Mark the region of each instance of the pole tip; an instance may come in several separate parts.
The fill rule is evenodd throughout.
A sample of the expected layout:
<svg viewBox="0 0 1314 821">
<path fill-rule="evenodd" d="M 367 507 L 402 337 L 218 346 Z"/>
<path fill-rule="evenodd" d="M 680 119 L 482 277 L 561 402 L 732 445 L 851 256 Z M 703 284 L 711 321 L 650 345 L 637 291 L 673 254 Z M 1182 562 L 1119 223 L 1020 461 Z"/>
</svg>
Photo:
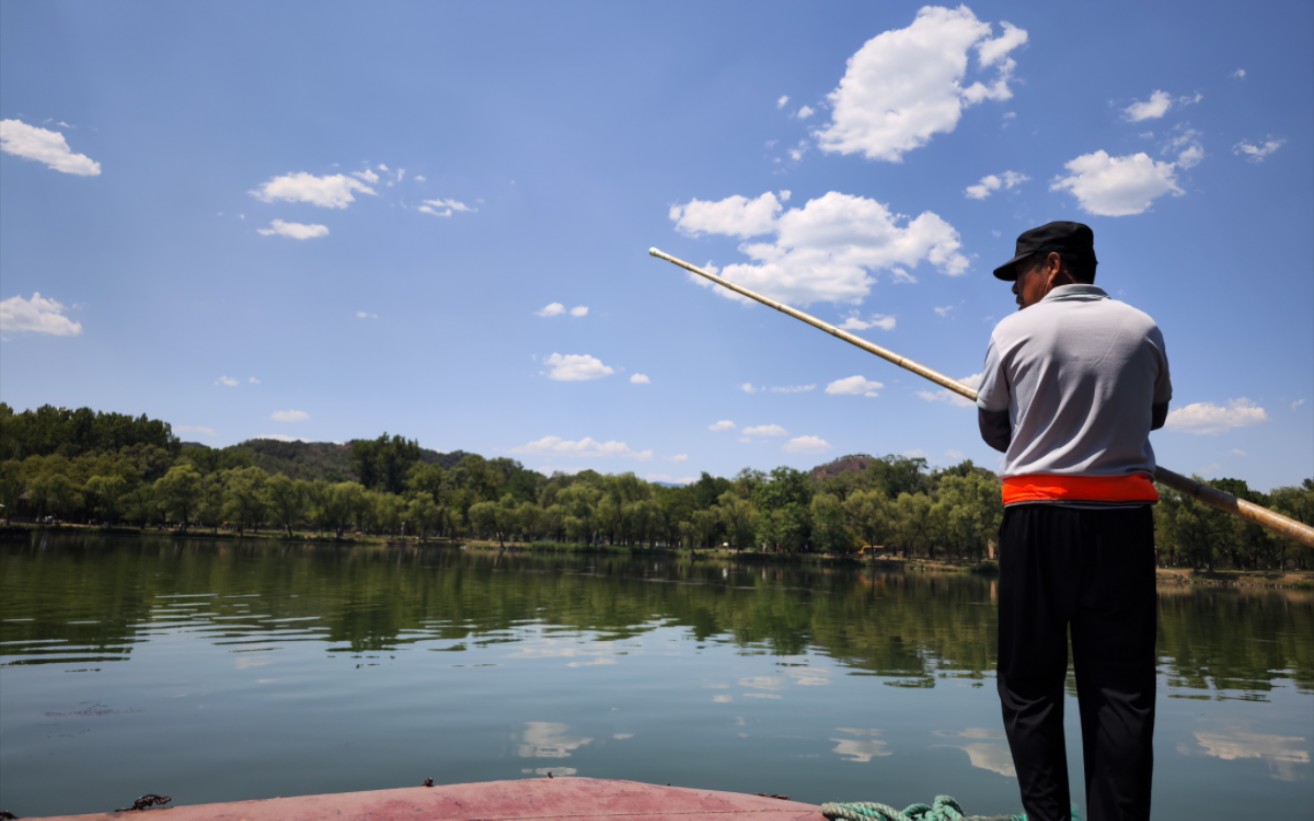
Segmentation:
<svg viewBox="0 0 1314 821">
<path fill-rule="evenodd" d="M 655 257 L 660 256 L 664 253 L 655 247 L 650 247 L 648 250 L 649 255 Z"/>
</svg>

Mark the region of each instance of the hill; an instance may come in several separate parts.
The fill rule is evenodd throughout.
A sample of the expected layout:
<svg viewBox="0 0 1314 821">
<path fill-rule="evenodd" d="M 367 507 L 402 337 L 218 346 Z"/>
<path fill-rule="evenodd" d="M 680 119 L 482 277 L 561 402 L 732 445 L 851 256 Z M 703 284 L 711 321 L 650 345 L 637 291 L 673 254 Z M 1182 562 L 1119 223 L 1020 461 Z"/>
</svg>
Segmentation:
<svg viewBox="0 0 1314 821">
<path fill-rule="evenodd" d="M 220 449 L 216 454 L 221 463 L 254 465 L 271 474 L 282 473 L 292 478 L 333 482 L 360 480 L 351 465 L 352 442 L 345 443 L 288 441 L 269 439 L 254 439 Z M 468 455 L 462 451 L 443 453 L 427 449 L 420 449 L 420 462 L 428 464 L 436 464 L 446 470 L 453 467 Z M 205 445 L 191 442 L 183 444 L 184 450 L 193 448 L 214 450 Z"/>
<path fill-rule="evenodd" d="M 874 457 L 864 454 L 854 454 L 841 457 L 819 466 L 815 467 L 810 471 L 810 475 L 819 482 L 837 476 L 850 473 L 861 473 L 878 460 Z"/>
</svg>

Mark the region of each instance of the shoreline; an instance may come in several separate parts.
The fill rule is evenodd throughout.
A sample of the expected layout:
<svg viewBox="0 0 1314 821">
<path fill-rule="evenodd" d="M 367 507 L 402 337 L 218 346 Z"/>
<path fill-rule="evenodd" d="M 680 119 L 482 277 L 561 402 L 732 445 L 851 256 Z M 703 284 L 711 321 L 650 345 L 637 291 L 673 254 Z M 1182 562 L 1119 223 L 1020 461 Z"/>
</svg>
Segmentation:
<svg viewBox="0 0 1314 821">
<path fill-rule="evenodd" d="M 290 536 L 281 530 L 271 529 L 241 534 L 232 531 L 157 529 L 122 526 L 103 526 L 68 523 L 46 524 L 19 522 L 0 526 L 0 540 L 43 531 L 85 533 L 94 535 L 209 540 L 230 540 L 391 548 L 458 549 L 484 553 L 603 555 L 621 556 L 659 554 L 699 561 L 721 561 L 764 564 L 803 564 L 863 568 L 902 573 L 998 575 L 996 561 L 962 562 L 890 556 L 865 557 L 819 553 L 777 553 L 719 548 L 697 550 L 555 543 L 496 542 L 491 540 L 378 536 L 355 533 L 341 537 L 326 533 L 295 532 Z M 1162 587 L 1197 587 L 1314 590 L 1314 571 L 1254 570 L 1219 569 L 1211 570 L 1161 566 L 1156 568 L 1157 584 Z"/>
</svg>

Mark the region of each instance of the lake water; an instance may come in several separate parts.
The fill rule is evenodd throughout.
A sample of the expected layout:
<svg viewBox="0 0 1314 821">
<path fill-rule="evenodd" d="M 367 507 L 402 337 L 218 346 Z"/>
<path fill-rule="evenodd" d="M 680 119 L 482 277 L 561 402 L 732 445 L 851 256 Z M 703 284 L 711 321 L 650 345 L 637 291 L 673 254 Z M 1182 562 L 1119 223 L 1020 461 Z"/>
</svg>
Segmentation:
<svg viewBox="0 0 1314 821">
<path fill-rule="evenodd" d="M 141 793 L 168 793 L 179 804 L 366 789 L 569 774 L 788 796 L 806 802 L 869 800 L 902 806 L 948 792 L 974 814 L 1020 811 L 994 688 L 994 586 L 989 578 L 654 558 L 486 556 L 447 548 L 351 547 L 270 542 L 81 536 L 53 533 L 0 544 L 0 807 L 22 816 L 101 811 L 127 806 Z M 1155 819 L 1314 817 L 1314 599 L 1308 592 L 1161 589 Z M 1071 772 L 1081 773 L 1075 707 L 1067 710 Z"/>
</svg>

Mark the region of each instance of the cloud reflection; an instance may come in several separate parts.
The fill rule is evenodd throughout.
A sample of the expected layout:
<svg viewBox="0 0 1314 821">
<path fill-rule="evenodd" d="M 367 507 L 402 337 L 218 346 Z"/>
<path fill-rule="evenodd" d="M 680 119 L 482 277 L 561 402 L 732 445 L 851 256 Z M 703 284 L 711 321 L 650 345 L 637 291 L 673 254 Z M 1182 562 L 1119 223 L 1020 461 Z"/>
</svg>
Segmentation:
<svg viewBox="0 0 1314 821">
<path fill-rule="evenodd" d="M 526 758 L 567 758 L 577 749 L 592 742 L 592 738 L 572 738 L 567 736 L 568 725 L 562 723 L 540 722 L 527 722 L 523 735 L 523 740 L 518 749 L 518 756 Z"/>
<path fill-rule="evenodd" d="M 1227 761 L 1258 759 L 1266 762 L 1274 779 L 1284 781 L 1295 781 L 1299 779 L 1298 768 L 1309 765 L 1311 761 L 1308 738 L 1237 731 L 1232 733 L 1214 732 L 1194 732 L 1198 749 L 1185 743 L 1179 744 L 1178 751 L 1187 756 L 1201 754 Z"/>
<path fill-rule="evenodd" d="M 836 732 L 847 735 L 857 736 L 859 738 L 833 738 L 829 740 L 836 742 L 836 746 L 833 751 L 847 761 L 859 763 L 869 763 L 873 758 L 894 755 L 887 748 L 886 741 L 875 738 L 883 731 L 876 729 L 846 728 L 837 728 Z"/>
<path fill-rule="evenodd" d="M 940 737 L 965 740 L 970 743 L 941 745 L 962 750 L 967 754 L 972 767 L 993 772 L 1006 777 L 1016 777 L 1016 773 L 1003 731 L 984 728 L 975 728 L 969 727 L 959 733 L 936 731 L 935 735 Z"/>
</svg>

